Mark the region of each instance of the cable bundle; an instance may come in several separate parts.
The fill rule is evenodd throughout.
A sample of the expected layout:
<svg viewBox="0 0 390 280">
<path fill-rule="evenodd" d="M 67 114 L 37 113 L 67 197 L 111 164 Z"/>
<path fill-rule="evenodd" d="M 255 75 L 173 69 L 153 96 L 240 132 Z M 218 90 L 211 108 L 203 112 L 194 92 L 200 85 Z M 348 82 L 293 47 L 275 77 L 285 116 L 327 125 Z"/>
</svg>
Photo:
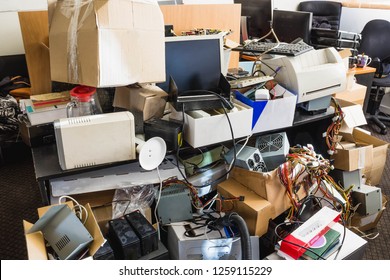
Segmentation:
<svg viewBox="0 0 390 280">
<path fill-rule="evenodd" d="M 327 130 L 324 134 L 324 135 L 328 149 L 327 153 L 332 156 L 335 152 L 337 143 L 339 142 L 339 138 L 338 135 L 343 121 L 345 117 L 345 115 L 340 105 L 337 100 L 333 97 L 331 99 L 334 104 L 335 111 L 334 116 L 332 119 L 332 122 L 327 129 Z"/>
<path fill-rule="evenodd" d="M 304 147 L 298 146 L 290 148 L 290 152 L 287 156 L 287 161 L 278 167 L 277 172 L 281 183 L 286 187 L 286 191 L 292 205 L 287 219 L 291 220 L 295 220 L 295 215 L 300 207 L 299 198 L 297 195 L 298 190 L 303 187 L 308 194 L 316 194 L 319 190 L 323 196 L 332 203 L 335 207 L 342 208 L 343 215 L 343 219 L 346 220 L 350 213 L 350 189 L 346 190 L 339 186 L 328 173 L 333 167 L 328 159 L 323 158 L 321 154 L 316 154 L 312 146 L 308 144 L 308 147 Z M 338 198 L 337 192 L 344 201 Z M 334 188 L 335 192 L 332 191 Z"/>
</svg>

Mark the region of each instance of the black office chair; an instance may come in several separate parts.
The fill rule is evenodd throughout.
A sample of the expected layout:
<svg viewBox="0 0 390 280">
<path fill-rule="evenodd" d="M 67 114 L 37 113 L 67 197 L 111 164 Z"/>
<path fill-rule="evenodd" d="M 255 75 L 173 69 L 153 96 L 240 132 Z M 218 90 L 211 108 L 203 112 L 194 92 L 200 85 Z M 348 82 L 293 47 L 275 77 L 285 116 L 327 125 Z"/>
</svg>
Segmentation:
<svg viewBox="0 0 390 280">
<path fill-rule="evenodd" d="M 359 53 L 363 53 L 371 57 L 372 61 L 369 66 L 376 68 L 375 76 L 372 83 L 369 106 L 373 107 L 371 108 L 369 114 L 366 112 L 366 119 L 374 122 L 379 128 L 381 134 L 387 134 L 387 127 L 382 121 L 390 122 L 390 117 L 381 114 L 379 110 L 379 106 L 384 94 L 384 88 L 390 87 L 390 21 L 379 19 L 368 21 L 361 32 L 362 39 L 358 49 Z"/>
<path fill-rule="evenodd" d="M 338 46 L 339 31 L 342 8 L 342 4 L 340 2 L 326 1 L 304 1 L 299 3 L 297 10 L 300 11 L 311 12 L 313 16 L 312 22 L 311 37 L 311 44 L 316 48 L 322 48 L 331 46 L 336 47 Z"/>
</svg>

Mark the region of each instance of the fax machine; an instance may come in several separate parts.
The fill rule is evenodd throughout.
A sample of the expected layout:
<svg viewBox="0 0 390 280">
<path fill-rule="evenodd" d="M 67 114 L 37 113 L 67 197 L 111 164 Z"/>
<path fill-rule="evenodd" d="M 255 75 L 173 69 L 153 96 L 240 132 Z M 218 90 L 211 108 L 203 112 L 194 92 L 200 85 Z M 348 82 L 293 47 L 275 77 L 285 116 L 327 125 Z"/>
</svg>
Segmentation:
<svg viewBox="0 0 390 280">
<path fill-rule="evenodd" d="M 264 59 L 264 64 L 268 67 L 262 67 L 262 70 L 268 75 L 273 75 L 276 70 L 275 80 L 290 91 L 297 95 L 297 103 L 303 103 L 321 98 L 328 97 L 330 102 L 330 95 L 345 90 L 346 86 L 346 67 L 343 62 L 341 57 L 334 48 L 324 48 L 326 49 L 313 50 L 302 54 L 298 56 L 274 56 L 268 59 Z"/>
</svg>

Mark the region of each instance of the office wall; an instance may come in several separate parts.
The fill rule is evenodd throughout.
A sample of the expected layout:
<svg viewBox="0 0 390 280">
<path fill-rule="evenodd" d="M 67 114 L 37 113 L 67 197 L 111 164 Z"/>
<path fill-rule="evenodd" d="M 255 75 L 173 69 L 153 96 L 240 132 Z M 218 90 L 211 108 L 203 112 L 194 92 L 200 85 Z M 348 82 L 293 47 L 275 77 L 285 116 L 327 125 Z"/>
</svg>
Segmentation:
<svg viewBox="0 0 390 280">
<path fill-rule="evenodd" d="M 343 7 L 341 21 L 340 25 L 340 29 L 346 31 L 360 33 L 362 30 L 365 24 L 371 20 L 376 19 L 381 19 L 390 20 L 390 9 L 375 9 L 355 8 L 351 8 Z"/>
<path fill-rule="evenodd" d="M 20 11 L 39 10 L 43 10 L 47 9 L 47 0 L 0 0 L 0 36 L 1 40 L 0 49 L 0 56 L 24 54 L 24 50 L 21 32 L 20 29 L 19 21 L 17 12 Z"/>
</svg>

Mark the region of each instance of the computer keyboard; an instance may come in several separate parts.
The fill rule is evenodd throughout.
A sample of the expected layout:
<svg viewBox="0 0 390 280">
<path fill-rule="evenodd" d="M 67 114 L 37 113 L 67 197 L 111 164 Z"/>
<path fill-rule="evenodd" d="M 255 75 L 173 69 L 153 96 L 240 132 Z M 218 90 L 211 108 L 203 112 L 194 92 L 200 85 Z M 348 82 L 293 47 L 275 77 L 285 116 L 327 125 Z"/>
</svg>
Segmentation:
<svg viewBox="0 0 390 280">
<path fill-rule="evenodd" d="M 240 51 L 256 53 L 261 53 L 267 51 L 268 54 L 274 54 L 290 56 L 296 56 L 306 52 L 315 49 L 309 45 L 304 42 L 300 42 L 293 44 L 285 43 L 281 43 L 277 47 L 277 43 L 253 41 L 247 44 L 240 48 Z M 239 50 L 237 48 L 234 50 Z"/>
<path fill-rule="evenodd" d="M 243 88 L 262 83 L 264 83 L 266 82 L 274 79 L 274 77 L 270 76 L 253 76 L 249 77 L 245 77 L 234 80 L 229 81 L 231 88 Z"/>
</svg>

